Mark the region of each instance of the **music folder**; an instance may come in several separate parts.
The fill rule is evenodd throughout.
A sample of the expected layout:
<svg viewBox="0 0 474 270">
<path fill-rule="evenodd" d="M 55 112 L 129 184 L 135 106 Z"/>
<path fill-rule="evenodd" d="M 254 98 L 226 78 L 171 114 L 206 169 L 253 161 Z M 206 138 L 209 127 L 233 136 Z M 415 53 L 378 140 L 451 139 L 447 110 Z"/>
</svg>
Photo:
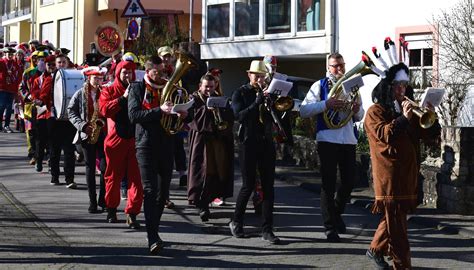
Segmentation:
<svg viewBox="0 0 474 270">
<path fill-rule="evenodd" d="M 223 96 L 218 96 L 220 97 L 208 97 L 206 104 L 207 107 L 214 108 L 224 108 L 227 106 L 228 102 L 229 99 L 227 97 Z"/>
<path fill-rule="evenodd" d="M 445 93 L 445 89 L 441 88 L 436 88 L 428 87 L 424 92 L 421 99 L 420 105 L 423 109 L 423 107 L 427 107 L 427 102 L 431 103 L 434 107 L 438 107 L 442 101 L 443 97 Z"/>
</svg>

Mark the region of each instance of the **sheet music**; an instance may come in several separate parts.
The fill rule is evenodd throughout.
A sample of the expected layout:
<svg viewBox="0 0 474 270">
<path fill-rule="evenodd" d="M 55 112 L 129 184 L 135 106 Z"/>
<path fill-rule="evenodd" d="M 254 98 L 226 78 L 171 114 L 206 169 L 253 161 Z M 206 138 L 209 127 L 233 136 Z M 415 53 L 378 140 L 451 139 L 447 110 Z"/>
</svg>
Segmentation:
<svg viewBox="0 0 474 270">
<path fill-rule="evenodd" d="M 181 111 L 187 111 L 193 105 L 194 101 L 192 98 L 190 101 L 186 103 L 178 104 L 174 105 L 171 111 L 171 113 L 176 114 Z"/>
<path fill-rule="evenodd" d="M 445 89 L 441 88 L 434 88 L 430 87 L 425 90 L 425 91 L 422 96 L 421 100 L 420 105 L 422 108 L 427 106 L 427 103 L 430 102 L 434 107 L 438 107 L 442 101 L 443 97 L 445 93 Z"/>
<path fill-rule="evenodd" d="M 218 96 L 220 97 L 208 97 L 206 104 L 207 107 L 219 108 L 223 108 L 227 107 L 228 101 L 229 100 L 227 97 L 223 96 Z"/>
<path fill-rule="evenodd" d="M 293 85 L 293 83 L 292 82 L 288 82 L 281 80 L 273 78 L 269 86 L 268 90 L 270 94 L 273 94 L 285 97 L 286 96 L 287 96 Z"/>
<path fill-rule="evenodd" d="M 346 94 L 349 94 L 353 89 L 356 91 L 362 87 L 363 85 L 364 87 L 364 83 L 360 74 L 357 75 L 352 78 L 343 82 L 342 85 L 343 88 Z"/>
</svg>

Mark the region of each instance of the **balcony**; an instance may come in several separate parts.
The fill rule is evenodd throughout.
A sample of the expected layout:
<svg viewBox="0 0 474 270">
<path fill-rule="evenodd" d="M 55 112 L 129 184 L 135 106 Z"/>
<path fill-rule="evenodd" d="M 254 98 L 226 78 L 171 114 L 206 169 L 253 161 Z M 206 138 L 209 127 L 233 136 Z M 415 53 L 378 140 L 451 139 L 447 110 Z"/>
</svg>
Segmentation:
<svg viewBox="0 0 474 270">
<path fill-rule="evenodd" d="M 2 22 L 6 22 L 6 21 L 15 19 L 21 17 L 26 16 L 31 14 L 31 0 L 18 0 L 17 2 L 17 6 L 15 7 L 11 7 L 10 5 L 11 1 L 4 1 L 4 5 L 1 10 L 2 10 Z"/>
</svg>

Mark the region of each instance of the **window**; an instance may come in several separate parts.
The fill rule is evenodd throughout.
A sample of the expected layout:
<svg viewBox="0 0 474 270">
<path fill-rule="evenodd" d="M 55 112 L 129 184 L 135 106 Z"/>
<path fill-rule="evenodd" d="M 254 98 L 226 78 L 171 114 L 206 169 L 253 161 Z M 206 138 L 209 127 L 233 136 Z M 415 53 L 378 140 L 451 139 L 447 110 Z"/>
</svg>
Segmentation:
<svg viewBox="0 0 474 270">
<path fill-rule="evenodd" d="M 287 33 L 291 31 L 291 24 L 290 26 L 291 18 L 291 0 L 266 0 L 266 22 L 265 33 L 268 34 L 283 33 Z"/>
<path fill-rule="evenodd" d="M 48 22 L 50 23 L 44 23 L 40 25 L 40 40 L 43 41 L 47 40 L 53 43 L 54 45 L 54 39 L 53 34 L 54 29 L 53 28 L 53 22 Z"/>
<path fill-rule="evenodd" d="M 207 38 L 229 37 L 229 3 L 225 3 L 227 4 L 223 4 L 209 5 L 207 8 Z"/>
<path fill-rule="evenodd" d="M 66 19 L 62 20 L 59 21 L 59 42 L 58 47 L 61 48 L 66 48 L 72 51 L 74 50 L 73 45 L 73 32 L 74 34 L 73 25 L 73 20 L 71 17 L 70 19 Z"/>
<path fill-rule="evenodd" d="M 433 57 L 432 38 L 431 34 L 421 34 L 419 35 L 408 35 L 404 37 L 409 43 L 409 49 L 410 61 L 409 65 L 410 75 L 410 83 L 414 89 L 419 90 L 423 90 L 428 87 L 432 86 Z"/>
<path fill-rule="evenodd" d="M 251 0 L 247 1 L 237 0 L 235 2 L 235 36 L 258 35 L 259 31 L 259 0 Z"/>
<path fill-rule="evenodd" d="M 40 3 L 42 5 L 47 5 L 55 3 L 54 2 L 54 0 L 41 0 Z"/>
<path fill-rule="evenodd" d="M 297 5 L 297 11 L 298 21 L 297 23 L 298 27 L 297 31 L 312 31 L 322 29 L 320 24 L 321 20 L 321 13 L 322 7 L 324 0 L 298 0 Z"/>
</svg>

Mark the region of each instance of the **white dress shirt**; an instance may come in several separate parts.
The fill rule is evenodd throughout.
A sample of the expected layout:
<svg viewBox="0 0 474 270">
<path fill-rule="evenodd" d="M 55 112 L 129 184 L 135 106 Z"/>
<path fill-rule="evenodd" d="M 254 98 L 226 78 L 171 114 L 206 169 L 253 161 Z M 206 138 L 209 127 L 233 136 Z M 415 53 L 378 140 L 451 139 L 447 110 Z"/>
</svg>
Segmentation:
<svg viewBox="0 0 474 270">
<path fill-rule="evenodd" d="M 357 138 L 355 137 L 353 125 L 353 118 L 357 121 L 361 121 L 364 115 L 364 111 L 362 107 L 362 103 L 360 95 L 358 101 L 360 104 L 360 110 L 350 119 L 348 123 L 341 128 L 335 129 L 327 129 L 316 132 L 316 141 L 321 142 L 327 142 L 341 144 L 350 144 L 354 145 L 357 144 Z M 307 118 L 323 113 L 326 109 L 326 100 L 321 101 L 320 97 L 320 93 L 321 89 L 320 80 L 319 80 L 312 85 L 300 107 L 300 114 L 302 118 Z"/>
</svg>

